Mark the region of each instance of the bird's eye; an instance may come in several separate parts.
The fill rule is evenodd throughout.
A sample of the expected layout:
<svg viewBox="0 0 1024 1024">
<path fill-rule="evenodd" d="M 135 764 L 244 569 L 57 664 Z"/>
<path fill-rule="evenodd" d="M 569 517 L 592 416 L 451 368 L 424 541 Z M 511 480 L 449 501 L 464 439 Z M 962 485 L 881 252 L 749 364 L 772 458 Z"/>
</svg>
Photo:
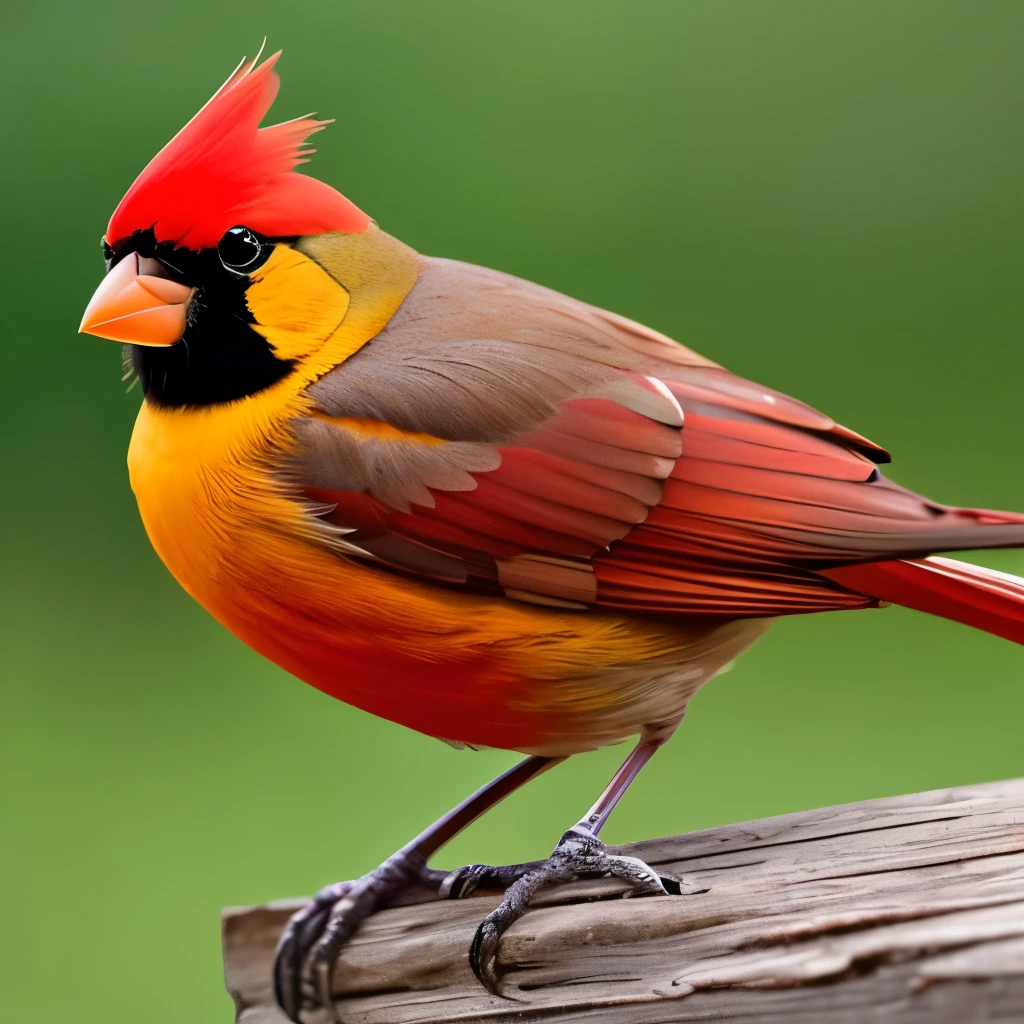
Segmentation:
<svg viewBox="0 0 1024 1024">
<path fill-rule="evenodd" d="M 239 276 L 246 276 L 266 262 L 274 248 L 270 241 L 247 227 L 239 225 L 229 229 L 221 239 L 218 245 L 218 254 L 222 264 L 228 271 Z"/>
</svg>

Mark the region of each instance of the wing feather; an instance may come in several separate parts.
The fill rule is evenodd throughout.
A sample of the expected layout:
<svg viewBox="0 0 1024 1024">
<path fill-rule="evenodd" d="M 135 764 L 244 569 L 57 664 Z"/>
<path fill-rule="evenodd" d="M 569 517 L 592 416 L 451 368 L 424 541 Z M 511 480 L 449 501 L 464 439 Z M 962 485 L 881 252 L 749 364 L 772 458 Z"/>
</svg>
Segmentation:
<svg viewBox="0 0 1024 1024">
<path fill-rule="evenodd" d="M 307 390 L 315 409 L 295 424 L 296 452 L 289 474 L 346 557 L 361 557 L 435 582 L 568 608 L 607 607 L 637 614 L 762 616 L 870 605 L 874 601 L 818 571 L 881 558 L 1024 541 L 1024 525 L 927 501 L 882 477 L 875 464 L 888 461 L 886 451 L 804 403 L 735 375 L 646 327 L 503 274 L 452 262 L 423 259 L 419 280 L 384 331 Z"/>
<path fill-rule="evenodd" d="M 597 589 L 590 558 L 630 532 L 662 498 L 662 488 L 681 452 L 682 413 L 671 391 L 658 378 L 637 371 L 634 349 L 615 340 L 627 330 L 579 303 L 513 279 L 444 261 L 426 261 L 419 281 L 385 331 L 308 390 L 316 409 L 295 424 L 297 449 L 291 473 L 328 527 L 343 529 L 344 553 L 439 581 L 501 592 L 518 599 L 592 605 Z"/>
</svg>

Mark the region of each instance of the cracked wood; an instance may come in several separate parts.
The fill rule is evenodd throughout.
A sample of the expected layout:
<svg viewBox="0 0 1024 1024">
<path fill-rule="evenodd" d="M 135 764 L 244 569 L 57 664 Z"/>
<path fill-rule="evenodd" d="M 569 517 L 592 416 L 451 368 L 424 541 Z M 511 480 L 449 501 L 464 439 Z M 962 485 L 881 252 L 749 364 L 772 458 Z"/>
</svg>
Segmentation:
<svg viewBox="0 0 1024 1024">
<path fill-rule="evenodd" d="M 499 900 L 486 893 L 460 902 L 427 902 L 384 910 L 369 921 L 342 955 L 334 988 L 343 1020 L 368 1024 L 573 1021 L 601 1024 L 665 1024 L 701 1020 L 857 1023 L 867 1019 L 903 1024 L 952 1024 L 1024 1020 L 1024 779 L 837 806 L 733 825 L 618 848 L 691 883 L 691 895 L 621 900 L 615 882 L 578 883 L 551 891 L 503 938 L 499 963 L 506 1000 L 482 991 L 468 967 L 467 950 L 478 922 Z M 225 911 L 223 925 L 226 983 L 236 1003 L 238 1024 L 287 1024 L 271 1000 L 270 969 L 276 938 L 297 902 Z M 307 1014 L 305 1020 L 317 1024 L 323 1015 Z"/>
</svg>

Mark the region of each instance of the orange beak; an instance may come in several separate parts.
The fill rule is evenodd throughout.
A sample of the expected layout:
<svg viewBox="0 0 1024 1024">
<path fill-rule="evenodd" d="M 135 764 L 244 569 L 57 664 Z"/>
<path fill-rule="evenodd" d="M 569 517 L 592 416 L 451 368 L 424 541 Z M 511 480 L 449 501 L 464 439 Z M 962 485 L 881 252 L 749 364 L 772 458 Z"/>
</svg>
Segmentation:
<svg viewBox="0 0 1024 1024">
<path fill-rule="evenodd" d="M 179 341 L 185 331 L 187 308 L 195 289 L 170 280 L 158 260 L 139 257 L 137 253 L 130 253 L 117 264 L 102 281 L 88 304 L 79 331 L 112 340 L 147 346 L 170 346 Z"/>
</svg>

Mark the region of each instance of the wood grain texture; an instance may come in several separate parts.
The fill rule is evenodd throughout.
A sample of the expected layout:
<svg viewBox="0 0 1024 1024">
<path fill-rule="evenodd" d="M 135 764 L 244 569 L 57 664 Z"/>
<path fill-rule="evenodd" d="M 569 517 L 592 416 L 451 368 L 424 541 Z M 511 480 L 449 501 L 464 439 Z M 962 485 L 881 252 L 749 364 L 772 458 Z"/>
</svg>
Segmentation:
<svg viewBox="0 0 1024 1024">
<path fill-rule="evenodd" d="M 587 882 L 552 890 L 501 942 L 504 1000 L 484 993 L 470 972 L 466 954 L 478 920 L 499 901 L 488 893 L 461 902 L 423 903 L 384 910 L 363 927 L 339 964 L 334 986 L 342 1017 L 353 1024 L 579 1021 L 597 1024 L 665 1024 L 693 1021 L 854 1023 L 867 1020 L 913 1024 L 971 1024 L 983 1021 L 1024 1021 L 1024 779 L 832 807 L 721 827 L 620 848 L 690 882 L 691 895 L 621 900 L 616 882 Z M 226 984 L 236 1002 L 238 1024 L 286 1024 L 270 997 L 270 963 L 279 932 L 296 902 L 225 911 L 223 925 Z M 318 1024 L 323 1015 L 309 1013 L 305 1020 Z"/>
</svg>

